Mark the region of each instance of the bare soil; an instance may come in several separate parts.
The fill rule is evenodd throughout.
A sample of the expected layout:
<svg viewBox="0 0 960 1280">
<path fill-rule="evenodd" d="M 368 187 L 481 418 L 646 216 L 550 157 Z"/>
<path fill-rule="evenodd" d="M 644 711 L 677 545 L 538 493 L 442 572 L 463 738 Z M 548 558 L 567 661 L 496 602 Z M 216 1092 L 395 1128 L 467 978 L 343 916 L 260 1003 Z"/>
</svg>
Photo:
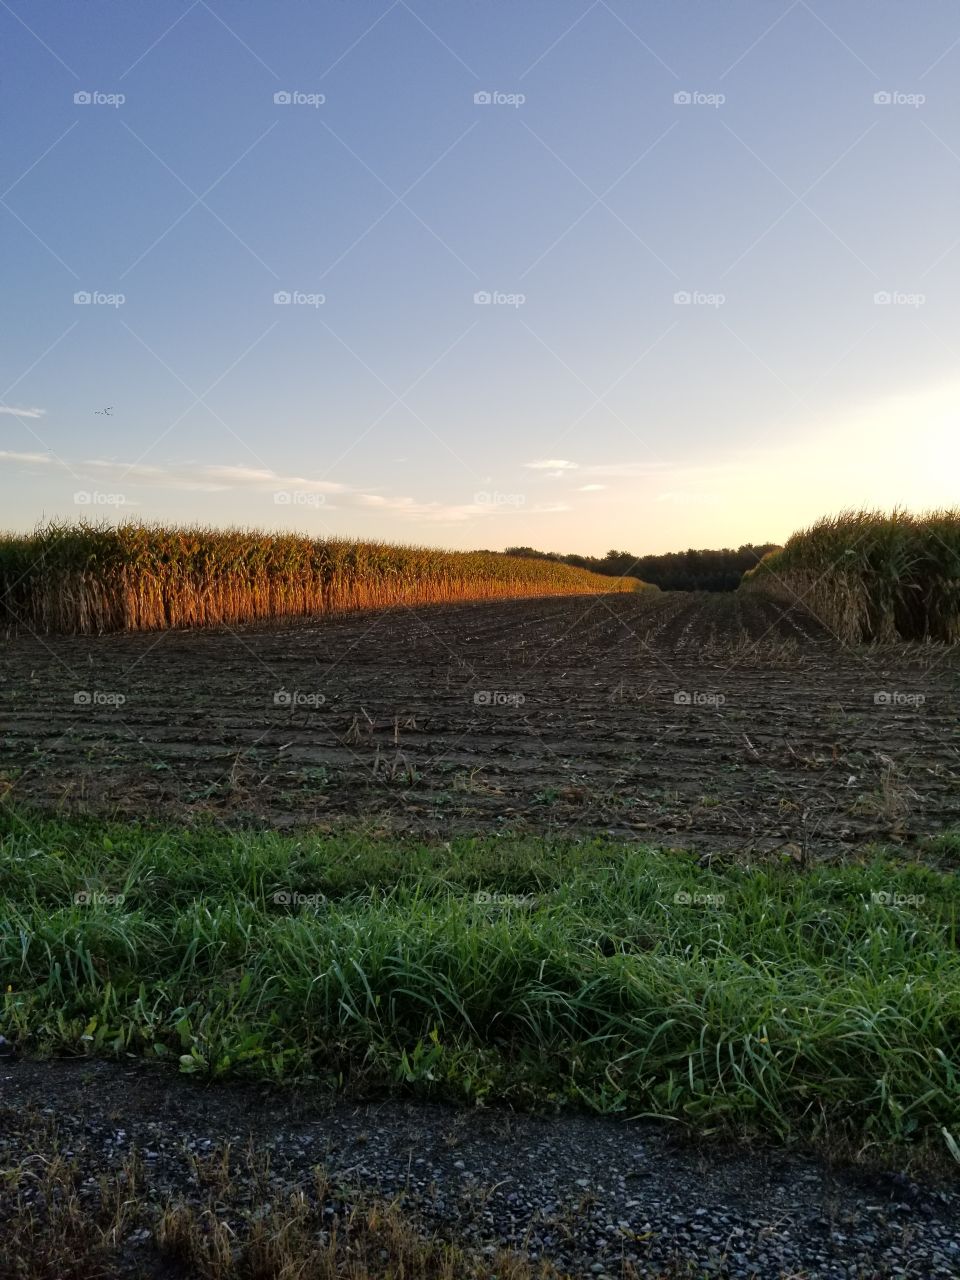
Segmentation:
<svg viewBox="0 0 960 1280">
<path fill-rule="evenodd" d="M 373 831 L 442 835 L 496 831 L 611 835 L 667 846 L 811 856 L 835 855 L 876 840 L 912 848 L 925 836 L 960 825 L 960 651 L 935 644 L 875 649 L 845 646 L 805 611 L 748 594 L 653 593 L 394 609 L 345 617 L 210 630 L 88 637 L 9 635 L 0 640 L 0 796 L 67 810 L 181 821 L 210 816 L 227 824 L 331 827 L 365 818 Z"/>
</svg>

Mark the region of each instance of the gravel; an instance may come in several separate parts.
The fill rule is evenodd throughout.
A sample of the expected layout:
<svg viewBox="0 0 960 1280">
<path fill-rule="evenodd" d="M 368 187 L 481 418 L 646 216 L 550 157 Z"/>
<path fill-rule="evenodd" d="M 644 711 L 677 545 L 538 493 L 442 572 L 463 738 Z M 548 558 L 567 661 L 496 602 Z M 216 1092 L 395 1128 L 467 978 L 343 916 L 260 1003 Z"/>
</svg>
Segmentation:
<svg viewBox="0 0 960 1280">
<path fill-rule="evenodd" d="M 188 1197 L 196 1192 L 192 1158 L 229 1144 L 235 1154 L 250 1146 L 270 1157 L 270 1196 L 311 1184 L 314 1167 L 324 1168 L 336 1186 L 396 1197 L 430 1230 L 491 1256 L 499 1245 L 548 1261 L 576 1276 L 620 1277 L 629 1262 L 638 1276 L 657 1276 L 663 1268 L 689 1263 L 691 1276 L 807 1280 L 960 1277 L 960 1191 L 918 1182 L 895 1170 L 880 1174 L 828 1165 L 782 1148 L 696 1147 L 678 1140 L 668 1125 L 570 1114 L 544 1117 L 394 1100 L 365 1105 L 329 1104 L 303 1088 L 282 1091 L 237 1084 L 206 1086 L 137 1064 L 6 1059 L 0 1062 L 0 1171 L 16 1163 L 25 1140 L 24 1117 L 34 1117 L 38 1128 L 55 1122 L 61 1151 L 73 1153 L 90 1183 L 138 1150 L 144 1163 L 150 1198 Z"/>
</svg>

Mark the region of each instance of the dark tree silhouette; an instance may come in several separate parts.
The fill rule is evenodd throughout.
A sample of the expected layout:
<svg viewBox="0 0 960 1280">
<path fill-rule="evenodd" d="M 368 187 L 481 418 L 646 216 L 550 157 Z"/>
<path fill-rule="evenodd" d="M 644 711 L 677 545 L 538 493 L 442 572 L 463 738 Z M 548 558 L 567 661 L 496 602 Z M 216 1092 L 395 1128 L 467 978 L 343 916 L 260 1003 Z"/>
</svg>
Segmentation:
<svg viewBox="0 0 960 1280">
<path fill-rule="evenodd" d="M 738 587 L 744 573 L 755 566 L 766 553 L 777 548 L 778 544 L 745 544 L 737 548 L 687 550 L 656 555 L 637 556 L 627 551 L 612 549 L 602 557 L 587 557 L 574 554 L 563 555 L 552 552 L 543 552 L 530 547 L 507 547 L 507 554 L 560 561 L 611 576 L 633 576 L 666 590 L 732 591 Z"/>
</svg>

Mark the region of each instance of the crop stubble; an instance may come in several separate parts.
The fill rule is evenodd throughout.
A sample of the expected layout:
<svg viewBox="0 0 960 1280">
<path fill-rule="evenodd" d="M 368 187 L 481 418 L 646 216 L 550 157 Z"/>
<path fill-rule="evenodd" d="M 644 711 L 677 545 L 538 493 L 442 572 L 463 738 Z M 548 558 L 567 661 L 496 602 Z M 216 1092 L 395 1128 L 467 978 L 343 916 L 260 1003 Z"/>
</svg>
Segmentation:
<svg viewBox="0 0 960 1280">
<path fill-rule="evenodd" d="M 19 802 L 63 805 L 70 811 L 181 819 L 209 815 L 228 823 L 335 826 L 344 819 L 367 818 L 373 829 L 431 835 L 493 830 L 595 833 L 707 850 L 788 851 L 795 857 L 839 852 L 873 840 L 913 845 L 923 836 L 960 823 L 960 731 L 957 720 L 960 655 L 946 646 L 845 647 L 809 614 L 754 594 L 652 593 L 395 609 L 347 617 L 194 632 L 86 637 L 12 635 L 3 640 L 0 682 L 0 794 Z"/>
</svg>

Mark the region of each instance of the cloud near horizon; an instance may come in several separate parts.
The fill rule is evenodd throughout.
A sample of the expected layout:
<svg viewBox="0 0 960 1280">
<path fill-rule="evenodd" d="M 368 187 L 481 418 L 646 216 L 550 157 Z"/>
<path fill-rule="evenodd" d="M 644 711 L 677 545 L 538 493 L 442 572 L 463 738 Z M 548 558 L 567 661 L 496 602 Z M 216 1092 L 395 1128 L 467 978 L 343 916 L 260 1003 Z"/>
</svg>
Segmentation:
<svg viewBox="0 0 960 1280">
<path fill-rule="evenodd" d="M 337 502 L 316 504 L 324 510 L 346 509 L 389 512 L 411 520 L 450 524 L 498 515 L 548 514 L 570 510 L 566 503 L 525 503 L 524 495 L 474 494 L 472 501 L 456 504 L 419 500 L 407 495 L 388 495 L 356 489 L 345 484 L 276 472 L 271 469 L 222 464 L 163 466 L 95 458 L 71 463 L 51 453 L 0 450 L 0 463 L 46 466 L 79 479 L 84 476 L 119 489 L 143 487 L 176 492 L 294 494 L 337 498 Z M 124 497 L 121 507 L 143 505 L 138 500 Z"/>
</svg>

